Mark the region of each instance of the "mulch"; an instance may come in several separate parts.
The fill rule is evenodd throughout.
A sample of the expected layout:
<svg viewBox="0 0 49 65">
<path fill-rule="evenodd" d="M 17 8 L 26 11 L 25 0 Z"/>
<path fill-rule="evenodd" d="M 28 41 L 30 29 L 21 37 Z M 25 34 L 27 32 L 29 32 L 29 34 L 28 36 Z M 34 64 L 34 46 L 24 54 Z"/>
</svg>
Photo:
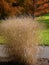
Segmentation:
<svg viewBox="0 0 49 65">
<path fill-rule="evenodd" d="M 45 58 L 42 58 L 38 59 L 38 60 L 36 64 L 32 64 L 35 65 L 49 65 L 49 59 Z M 0 62 L 0 65 L 9 65 L 7 64 L 12 65 L 26 65 L 22 63 L 22 64 L 15 62 L 9 61 L 11 62 Z"/>
<path fill-rule="evenodd" d="M 38 59 L 37 63 L 34 65 L 49 65 L 49 59 L 45 58 L 41 58 L 39 59 Z"/>
</svg>

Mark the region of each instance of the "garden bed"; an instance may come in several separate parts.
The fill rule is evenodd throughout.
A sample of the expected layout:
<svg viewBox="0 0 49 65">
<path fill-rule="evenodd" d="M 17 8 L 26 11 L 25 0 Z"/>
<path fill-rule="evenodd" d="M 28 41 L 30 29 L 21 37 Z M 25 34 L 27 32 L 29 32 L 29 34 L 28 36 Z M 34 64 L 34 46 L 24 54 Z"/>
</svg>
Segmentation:
<svg viewBox="0 0 49 65">
<path fill-rule="evenodd" d="M 49 59 L 45 58 L 41 58 L 37 60 L 39 61 L 35 64 L 32 65 L 49 65 Z M 10 61 L 8 62 L 0 62 L 0 65 L 8 65 L 6 64 L 13 65 L 26 65 L 22 63 L 22 64 L 16 62 Z"/>
<path fill-rule="evenodd" d="M 33 65 L 49 65 L 49 56 L 48 58 L 49 54 L 49 46 L 39 46 L 38 48 L 40 49 L 40 53 L 37 59 L 37 63 Z M 6 65 L 9 64 L 10 65 L 25 65 L 23 63 L 21 64 L 17 63 L 19 64 L 16 63 L 18 62 L 15 62 L 11 61 L 11 60 L 8 56 L 7 51 L 5 54 L 5 50 L 7 50 L 7 49 L 6 45 L 0 45 L 0 65 L 4 65 L 2 64 Z"/>
<path fill-rule="evenodd" d="M 36 64 L 34 65 L 49 65 L 49 59 L 47 58 L 39 58 Z"/>
</svg>

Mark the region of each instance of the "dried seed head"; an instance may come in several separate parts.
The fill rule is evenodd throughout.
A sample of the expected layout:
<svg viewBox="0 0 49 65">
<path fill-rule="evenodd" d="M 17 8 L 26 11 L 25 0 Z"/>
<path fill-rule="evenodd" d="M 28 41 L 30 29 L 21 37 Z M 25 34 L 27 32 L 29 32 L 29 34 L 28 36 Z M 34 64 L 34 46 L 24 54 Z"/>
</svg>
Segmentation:
<svg viewBox="0 0 49 65">
<path fill-rule="evenodd" d="M 19 60 L 17 61 L 25 62 L 31 65 L 32 65 L 35 60 L 36 60 L 37 50 L 37 46 L 40 42 L 39 33 L 38 32 L 40 31 L 40 27 L 39 22 L 38 23 L 35 19 L 34 21 L 32 17 L 20 17 L 22 18 L 18 17 L 19 18 L 12 17 L 14 18 L 10 18 L 4 21 L 3 19 L 3 21 L 0 25 L 0 32 L 4 37 L 5 35 L 5 37 L 7 40 L 7 44 L 9 48 L 8 47 L 9 54 L 11 58 L 16 59 L 16 61 Z"/>
</svg>

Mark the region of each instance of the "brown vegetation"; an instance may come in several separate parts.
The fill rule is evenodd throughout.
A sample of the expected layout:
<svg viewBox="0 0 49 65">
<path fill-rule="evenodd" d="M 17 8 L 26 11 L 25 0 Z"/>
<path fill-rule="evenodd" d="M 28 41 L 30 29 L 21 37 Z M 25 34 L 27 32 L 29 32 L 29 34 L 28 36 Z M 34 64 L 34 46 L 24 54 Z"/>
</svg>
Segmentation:
<svg viewBox="0 0 49 65">
<path fill-rule="evenodd" d="M 36 21 L 31 18 L 33 17 L 23 17 L 19 18 L 9 18 L 9 19 L 4 21 L 4 19 L 2 23 L 0 23 L 0 34 L 5 37 L 5 38 L 7 41 L 8 49 L 9 53 L 9 57 L 14 59 L 16 61 L 20 62 L 24 62 L 30 65 L 32 65 L 35 61 L 36 63 L 37 57 L 37 55 L 39 51 L 38 50 L 37 46 L 40 42 L 39 30 L 40 31 L 41 30 L 40 27 L 41 23 L 39 26 L 39 23 Z"/>
<path fill-rule="evenodd" d="M 48 13 L 49 11 L 49 1 L 47 0 L 35 0 L 37 1 L 33 0 L 0 0 L 0 16 L 3 16 L 1 17 L 6 16 L 10 16 L 22 14 L 29 14 L 33 15 L 33 13 L 35 17 L 36 16 L 46 13 Z M 45 11 L 45 9 L 46 9 L 46 10 Z"/>
</svg>

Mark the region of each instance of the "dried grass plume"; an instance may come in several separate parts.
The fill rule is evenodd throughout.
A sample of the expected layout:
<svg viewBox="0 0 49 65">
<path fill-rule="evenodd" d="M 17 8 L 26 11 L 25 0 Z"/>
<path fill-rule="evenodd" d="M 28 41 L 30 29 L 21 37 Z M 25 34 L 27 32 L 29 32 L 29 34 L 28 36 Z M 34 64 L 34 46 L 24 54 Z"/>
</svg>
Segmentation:
<svg viewBox="0 0 49 65">
<path fill-rule="evenodd" d="M 2 24 L 1 22 L 0 25 L 0 34 L 4 36 L 5 36 L 6 40 L 7 40 L 7 44 L 9 48 L 8 49 L 10 58 L 14 59 L 15 61 L 24 62 L 30 65 L 34 65 L 33 64 L 36 59 L 37 51 L 37 47 L 36 47 L 40 42 L 39 33 L 38 32 L 40 31 L 40 27 L 39 22 L 38 23 L 35 19 L 34 21 L 32 17 L 16 17 L 18 18 L 14 17 L 12 18 L 10 18 L 6 20 L 3 20 Z"/>
</svg>

